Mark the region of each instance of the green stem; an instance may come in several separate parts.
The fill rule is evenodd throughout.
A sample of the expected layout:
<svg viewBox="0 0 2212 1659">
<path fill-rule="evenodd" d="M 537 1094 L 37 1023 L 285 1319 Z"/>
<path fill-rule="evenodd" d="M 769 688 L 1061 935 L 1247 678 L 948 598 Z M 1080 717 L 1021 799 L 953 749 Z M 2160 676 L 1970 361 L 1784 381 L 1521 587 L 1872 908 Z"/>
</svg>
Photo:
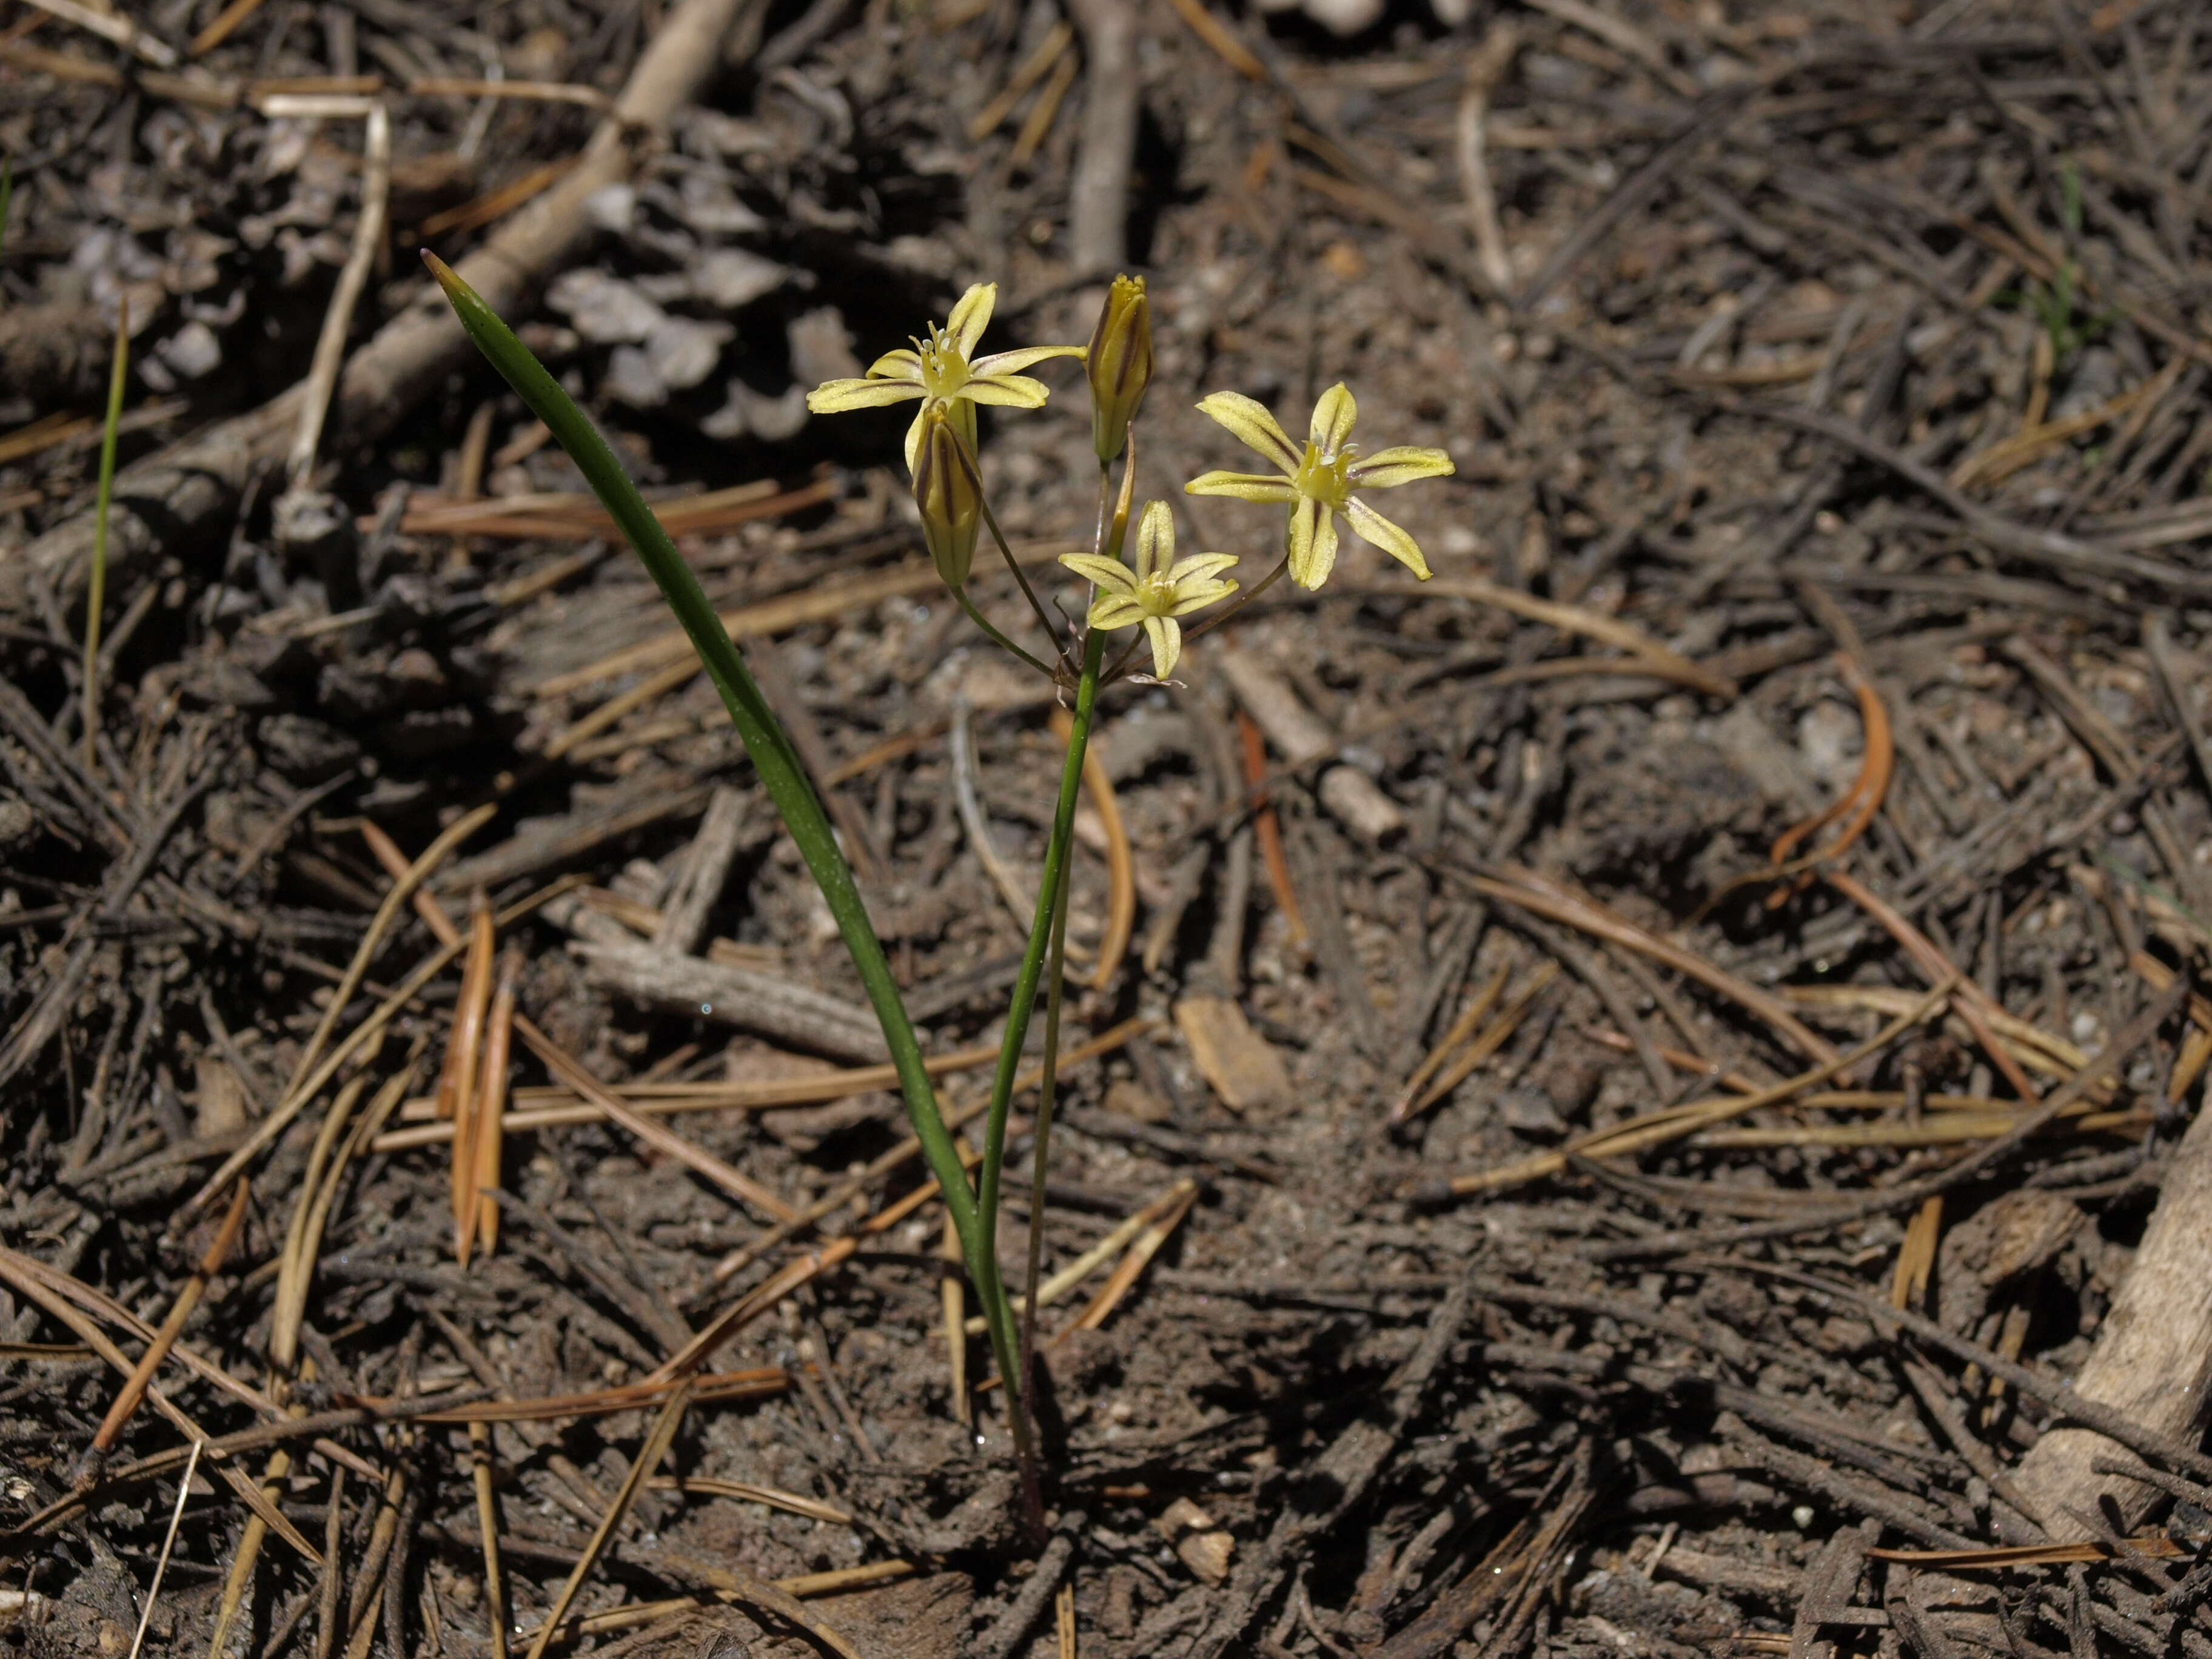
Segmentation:
<svg viewBox="0 0 2212 1659">
<path fill-rule="evenodd" d="M 981 502 L 984 520 L 994 540 L 1047 636 L 1054 641 L 1055 650 L 1065 665 L 1066 659 L 1066 648 L 1051 617 L 1037 597 L 1023 568 L 1003 534 L 986 495 Z"/>
<path fill-rule="evenodd" d="M 1012 990 L 985 1127 L 985 1146 L 976 1201 L 982 1257 L 997 1274 L 997 1233 L 1006 1141 L 1013 1089 L 1049 946 L 1069 854 L 1085 753 L 1096 706 L 1105 635 L 1094 629 L 1087 634 L 1072 715 L 1072 731 L 1039 885 L 1037 903 L 1023 960 Z M 1002 1285 L 987 1307 L 1001 1373 L 1007 1379 L 1011 1419 L 1016 1425 L 1017 1447 L 1026 1468 L 1033 1468 L 1033 1451 L 1028 1443 L 1025 1397 L 1018 1402 L 1013 1383 L 1028 1382 L 1019 1368 L 1021 1345 Z M 1004 1333 L 990 1310 L 993 1305 L 1003 1311 Z M 1042 1218 L 1033 1213 L 1030 1225 L 1038 1227 Z"/>
<path fill-rule="evenodd" d="M 693 644 L 834 918 L 880 1024 L 913 1127 L 946 1204 L 994 1330 L 994 1346 L 1013 1400 L 1013 1321 L 987 1231 L 951 1136 L 945 1126 L 917 1037 L 850 869 L 802 763 L 691 571 L 592 422 L 483 301 L 441 261 L 424 255 L 469 337 L 558 441 L 635 550 Z"/>
<path fill-rule="evenodd" d="M 1065 988 L 1065 944 L 1070 875 L 1073 860 L 1063 860 L 1054 904 L 1046 974 L 1046 1012 L 1038 1104 L 1034 1131 L 1030 1209 L 1021 1343 L 1025 1381 L 1033 1380 L 1037 1355 L 1036 1341 L 1044 1231 L 1042 1225 L 1051 1128 L 1056 1093 L 1058 1047 Z"/>
<path fill-rule="evenodd" d="M 984 1255 L 995 1273 L 997 1234 L 1006 1139 L 1013 1090 L 1050 944 L 1068 861 L 1084 760 L 1096 707 L 1105 639 L 1103 630 L 1087 629 L 1071 717 L 1071 731 L 1053 823 L 1040 878 L 1036 907 L 1023 960 L 1012 990 L 990 1099 L 976 1202 Z M 1013 1380 L 1028 1381 L 1018 1367 L 1020 1350 L 1008 1306 L 1000 1370 L 1009 1379 L 1009 1403 L 1025 1469 L 1034 1470 L 1024 1414 L 1014 1397 Z M 1109 557 L 1121 557 L 1127 514 L 1109 511 L 1109 476 L 1102 471 L 1102 503 L 1098 541 Z M 1000 1346 L 995 1321 L 993 1325 L 994 1349 Z M 1036 1228 L 1042 1218 L 1033 1213 L 1030 1225 Z"/>
</svg>

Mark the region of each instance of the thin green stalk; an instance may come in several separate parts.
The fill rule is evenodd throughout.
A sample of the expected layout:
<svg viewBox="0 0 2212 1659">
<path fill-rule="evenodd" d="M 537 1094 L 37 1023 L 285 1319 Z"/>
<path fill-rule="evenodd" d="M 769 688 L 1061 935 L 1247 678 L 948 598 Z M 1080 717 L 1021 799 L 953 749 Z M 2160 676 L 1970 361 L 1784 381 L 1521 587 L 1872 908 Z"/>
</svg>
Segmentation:
<svg viewBox="0 0 2212 1659">
<path fill-rule="evenodd" d="M 1013 987 L 986 1121 L 984 1152 L 976 1200 L 982 1254 L 996 1275 L 998 1224 L 1006 1143 L 1012 1092 L 1046 961 L 1072 841 L 1072 825 L 1081 780 L 1083 759 L 1095 710 L 1104 641 L 1103 631 L 1093 629 L 1087 635 L 1071 716 L 1073 729 L 1041 877 L 1037 904 L 1021 966 Z M 1034 1471 L 1034 1454 L 1028 1439 L 1025 1401 L 1016 1404 L 1012 1380 L 1020 1379 L 1025 1397 L 1027 1379 L 1019 1370 L 1021 1348 L 1011 1310 L 1001 1289 L 998 1302 L 1005 1309 L 1001 1371 L 1009 1380 L 1010 1419 L 1016 1425 L 1017 1448 L 1026 1470 Z M 1000 1347 L 998 1318 L 991 1320 L 994 1350 Z"/>
<path fill-rule="evenodd" d="M 1073 859 L 1063 861 L 1055 897 L 1046 973 L 1046 1012 L 1038 1103 L 1034 1130 L 1030 1209 L 1021 1344 L 1025 1380 L 1032 1379 L 1037 1356 L 1036 1336 L 1039 1287 L 1042 1280 L 1044 1211 L 1049 1143 L 1056 1094 L 1058 1048 L 1065 989 L 1065 946 L 1070 878 Z"/>
<path fill-rule="evenodd" d="M 881 1025 L 914 1130 L 945 1199 L 994 1333 L 994 1348 L 1013 1402 L 1017 1381 L 1013 1319 L 988 1233 L 951 1136 L 944 1125 L 917 1037 L 852 873 L 801 762 L 692 573 L 591 420 L 472 289 L 439 259 L 423 254 L 471 339 L 552 433 L 635 550 L 694 646 L 835 920 Z"/>
<path fill-rule="evenodd" d="M 983 616 L 969 598 L 963 586 L 950 588 L 956 600 L 974 624 L 996 644 L 1049 678 L 1058 679 L 1054 670 L 1009 638 Z"/>
<path fill-rule="evenodd" d="M 100 649 L 104 607 L 107 544 L 120 417 L 127 376 L 129 355 L 128 301 L 119 301 L 107 402 L 99 464 L 93 547 L 88 596 L 82 674 L 82 711 L 84 762 L 88 771 L 95 766 L 99 720 Z M 0 196 L 0 225 L 5 225 L 5 198 Z"/>
<path fill-rule="evenodd" d="M 1049 614 L 1040 601 L 1004 535 L 986 496 L 981 501 L 984 520 L 994 542 L 1047 636 L 1053 641 L 1056 653 L 1064 665 L 1067 659 L 1066 647 Z"/>
<path fill-rule="evenodd" d="M 1071 714 L 1071 732 L 1039 884 L 1037 903 L 1022 963 L 1012 989 L 990 1098 L 976 1201 L 984 1252 L 995 1271 L 998 1224 L 1006 1142 L 1012 1093 L 1048 951 L 1068 865 L 1085 755 L 1095 713 L 1105 639 L 1103 629 L 1087 630 Z M 1109 514 L 1102 504 L 1099 539 L 1109 556 L 1120 557 L 1127 523 L 1127 485 L 1134 474 L 1125 469 L 1123 496 L 1118 510 Z M 1017 1426 L 1018 1447 L 1034 1501 L 1035 1462 L 1027 1440 L 1025 1414 L 1014 1402 L 1010 1386 L 1010 1416 Z M 1006 1343 L 1018 1368 L 1021 1352 L 1008 1307 Z M 1028 1377 L 1000 1358 L 1001 1370 L 1026 1384 Z M 1102 503 L 1111 501 L 1102 476 Z"/>
<path fill-rule="evenodd" d="M 1032 1380 L 1042 1258 L 1042 1227 L 1051 1127 L 1056 1095 L 1058 1043 L 1065 987 L 1065 946 L 1067 902 L 1072 862 L 1066 845 L 1073 832 L 1072 811 L 1064 826 L 1056 813 L 1054 830 L 1061 852 L 1057 884 L 1052 888 L 1050 933 L 1046 970 L 1047 1003 L 1038 1108 L 1033 1139 L 1031 1196 L 1021 1345 L 1025 1383 Z M 1120 556 L 1126 532 L 1129 494 L 1134 482 L 1134 451 L 1132 441 L 1122 480 L 1123 492 L 1117 515 L 1110 464 L 1102 462 L 1094 550 L 1105 550 L 1110 541 L 1114 556 Z M 1101 676 L 1096 669 L 1103 647 L 1097 629 L 1086 637 L 1086 666 L 1091 670 L 1093 699 L 1097 684 L 1111 684 L 1119 676 L 1119 665 Z M 1089 738 L 1087 724 L 1079 732 L 1072 729 L 1067 766 L 1079 782 Z M 1040 920 L 1047 890 L 1041 881 Z M 1069 770 L 1063 770 L 1063 794 L 1066 798 Z"/>
<path fill-rule="evenodd" d="M 1261 597 L 1289 570 L 1289 559 L 1287 554 L 1259 582 L 1239 593 L 1219 612 L 1186 631 L 1184 638 L 1187 644 L 1216 629 L 1235 617 L 1238 611 Z"/>
</svg>

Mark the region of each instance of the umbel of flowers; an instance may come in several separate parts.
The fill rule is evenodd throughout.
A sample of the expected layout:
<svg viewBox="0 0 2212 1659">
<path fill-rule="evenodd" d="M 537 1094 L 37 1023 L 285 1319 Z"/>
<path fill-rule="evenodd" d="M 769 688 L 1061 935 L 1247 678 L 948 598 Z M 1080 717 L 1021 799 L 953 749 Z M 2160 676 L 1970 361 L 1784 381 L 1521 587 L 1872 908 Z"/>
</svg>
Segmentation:
<svg viewBox="0 0 2212 1659">
<path fill-rule="evenodd" d="M 996 303 L 995 283 L 968 288 L 943 325 L 933 323 L 911 347 L 885 353 L 860 378 L 828 380 L 808 396 L 810 410 L 826 414 L 919 399 L 921 406 L 906 435 L 905 452 L 927 544 L 942 578 L 981 624 L 964 592 L 977 544 L 985 527 L 1014 565 L 990 512 L 978 451 L 977 404 L 1035 410 L 1048 402 L 1048 388 L 1020 371 L 1058 356 L 1083 358 L 1092 404 L 1095 449 L 1103 471 L 1127 453 L 1123 501 L 1134 470 L 1130 434 L 1153 370 L 1150 311 L 1143 277 L 1115 277 L 1088 345 L 1028 347 L 976 356 Z M 1364 453 L 1351 441 L 1358 410 L 1351 391 L 1340 383 L 1321 395 L 1303 445 L 1294 441 L 1264 405 L 1236 392 L 1214 392 L 1196 406 L 1268 462 L 1271 474 L 1209 471 L 1185 483 L 1185 492 L 1286 508 L 1280 561 L 1246 600 L 1285 574 L 1305 589 L 1320 588 L 1334 570 L 1340 543 L 1339 520 L 1425 580 L 1430 568 L 1413 536 L 1366 502 L 1363 494 L 1452 473 L 1451 459 L 1440 449 L 1399 445 Z M 1176 560 L 1174 520 L 1166 501 L 1152 500 L 1139 515 L 1133 560 L 1123 558 L 1127 513 L 1103 513 L 1092 550 L 1063 556 L 1060 562 L 1091 586 L 1085 627 L 1100 632 L 1140 627 L 1152 652 L 1152 679 L 1168 680 L 1182 651 L 1182 619 L 1231 597 L 1240 584 L 1226 574 L 1240 562 L 1237 555 L 1206 551 Z M 1060 666 L 1056 670 L 991 628 L 994 641 L 1060 678 L 1078 657 L 1041 605 L 1034 606 Z"/>
</svg>

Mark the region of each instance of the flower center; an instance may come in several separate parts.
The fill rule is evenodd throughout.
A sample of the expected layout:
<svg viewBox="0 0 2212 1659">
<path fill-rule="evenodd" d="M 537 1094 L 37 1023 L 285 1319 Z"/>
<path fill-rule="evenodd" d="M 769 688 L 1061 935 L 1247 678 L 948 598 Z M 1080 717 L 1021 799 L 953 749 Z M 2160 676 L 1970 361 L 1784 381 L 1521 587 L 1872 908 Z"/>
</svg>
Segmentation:
<svg viewBox="0 0 2212 1659">
<path fill-rule="evenodd" d="M 1347 474 L 1356 453 L 1349 447 L 1335 453 L 1325 453 L 1310 441 L 1305 446 L 1304 458 L 1291 481 L 1300 494 L 1336 510 L 1342 510 L 1352 491 Z"/>
<path fill-rule="evenodd" d="M 933 325 L 927 343 L 917 342 L 921 366 L 921 380 L 926 395 L 932 398 L 950 399 L 970 380 L 969 364 L 954 340 L 941 328 Z"/>
<path fill-rule="evenodd" d="M 1139 604 L 1148 615 L 1164 617 L 1172 614 L 1176 599 L 1175 585 L 1166 570 L 1156 570 L 1138 577 L 1136 584 L 1136 593 Z"/>
</svg>

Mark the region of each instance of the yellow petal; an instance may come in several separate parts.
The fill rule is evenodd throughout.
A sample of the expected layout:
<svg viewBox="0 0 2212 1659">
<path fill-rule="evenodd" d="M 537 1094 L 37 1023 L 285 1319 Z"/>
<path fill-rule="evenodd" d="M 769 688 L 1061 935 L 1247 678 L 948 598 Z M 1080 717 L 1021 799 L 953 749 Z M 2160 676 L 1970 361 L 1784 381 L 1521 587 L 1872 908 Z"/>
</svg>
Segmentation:
<svg viewBox="0 0 2212 1659">
<path fill-rule="evenodd" d="M 1102 592 L 1094 600 L 1086 619 L 1091 627 L 1111 631 L 1131 625 L 1145 619 L 1146 613 L 1134 599 Z"/>
<path fill-rule="evenodd" d="M 1140 518 L 1137 533 L 1135 568 L 1139 579 L 1167 567 L 1174 562 L 1175 532 L 1170 512 L 1164 501 L 1155 500 L 1147 503 Z"/>
<path fill-rule="evenodd" d="M 1211 583 L 1224 572 L 1239 562 L 1238 556 L 1218 553 L 1200 553 L 1176 562 L 1169 572 L 1170 581 L 1179 592 L 1188 583 Z"/>
<path fill-rule="evenodd" d="M 1042 407 L 1048 400 L 1048 390 L 1042 382 L 1020 375 L 1006 374 L 988 376 L 973 376 L 960 387 L 954 397 L 980 404 L 1030 409 Z"/>
<path fill-rule="evenodd" d="M 1060 562 L 1105 592 L 1133 599 L 1136 592 L 1134 577 L 1127 567 L 1117 560 L 1098 554 L 1071 554 L 1060 556 Z"/>
<path fill-rule="evenodd" d="M 1346 513 L 1352 527 L 1361 538 L 1387 552 L 1413 572 L 1418 578 L 1426 580 L 1431 573 L 1419 548 L 1410 533 L 1354 497 L 1346 503 Z"/>
<path fill-rule="evenodd" d="M 920 382 L 921 369 L 920 355 L 912 349 L 902 348 L 885 353 L 869 367 L 866 374 L 869 379 L 896 379 Z"/>
<path fill-rule="evenodd" d="M 973 361 L 975 349 L 994 310 L 997 287 L 996 283 L 980 283 L 970 286 L 952 309 L 945 325 L 945 331 L 954 340 L 963 357 Z"/>
<path fill-rule="evenodd" d="M 1356 417 L 1356 403 L 1346 386 L 1340 382 L 1323 393 L 1315 407 L 1310 431 L 1310 441 L 1325 454 L 1337 454 L 1348 440 Z"/>
<path fill-rule="evenodd" d="M 1441 449 L 1417 447 L 1394 447 L 1358 459 L 1347 470 L 1347 478 L 1355 487 L 1365 489 L 1391 488 L 1421 479 L 1450 475 L 1455 471 L 1450 458 Z"/>
<path fill-rule="evenodd" d="M 1334 562 L 1338 538 L 1333 514 L 1326 506 L 1308 498 L 1301 498 L 1291 512 L 1286 538 L 1286 549 L 1292 580 L 1309 590 L 1316 589 L 1327 580 Z"/>
<path fill-rule="evenodd" d="M 926 399 L 908 428 L 904 440 L 904 458 L 910 477 L 915 471 L 921 447 L 924 436 L 927 418 L 933 404 Z"/>
<path fill-rule="evenodd" d="M 1248 396 L 1223 391 L 1202 398 L 1196 407 L 1286 474 L 1296 472 L 1303 455 L 1266 407 Z"/>
<path fill-rule="evenodd" d="M 1170 675 L 1179 658 L 1182 642 L 1180 625 L 1171 618 L 1147 616 L 1143 623 L 1152 652 L 1155 678 L 1164 680 Z"/>
<path fill-rule="evenodd" d="M 1286 504 L 1297 499 L 1297 492 L 1288 479 L 1213 471 L 1190 481 L 1185 487 L 1186 494 L 1199 495 L 1224 495 L 1263 504 Z"/>
<path fill-rule="evenodd" d="M 1178 588 L 1176 601 L 1170 612 L 1171 616 L 1181 617 L 1211 605 L 1235 592 L 1240 585 L 1233 580 L 1200 582 L 1188 588 Z"/>
<path fill-rule="evenodd" d="M 980 376 L 1013 373 L 1030 367 L 1036 363 L 1057 358 L 1083 356 L 1085 347 L 1072 345 L 1024 348 L 993 354 L 971 362 L 971 373 Z"/>
<path fill-rule="evenodd" d="M 824 382 L 809 393 L 806 401 L 809 410 L 816 415 L 882 406 L 923 395 L 920 385 L 890 380 L 841 379 Z"/>
</svg>

